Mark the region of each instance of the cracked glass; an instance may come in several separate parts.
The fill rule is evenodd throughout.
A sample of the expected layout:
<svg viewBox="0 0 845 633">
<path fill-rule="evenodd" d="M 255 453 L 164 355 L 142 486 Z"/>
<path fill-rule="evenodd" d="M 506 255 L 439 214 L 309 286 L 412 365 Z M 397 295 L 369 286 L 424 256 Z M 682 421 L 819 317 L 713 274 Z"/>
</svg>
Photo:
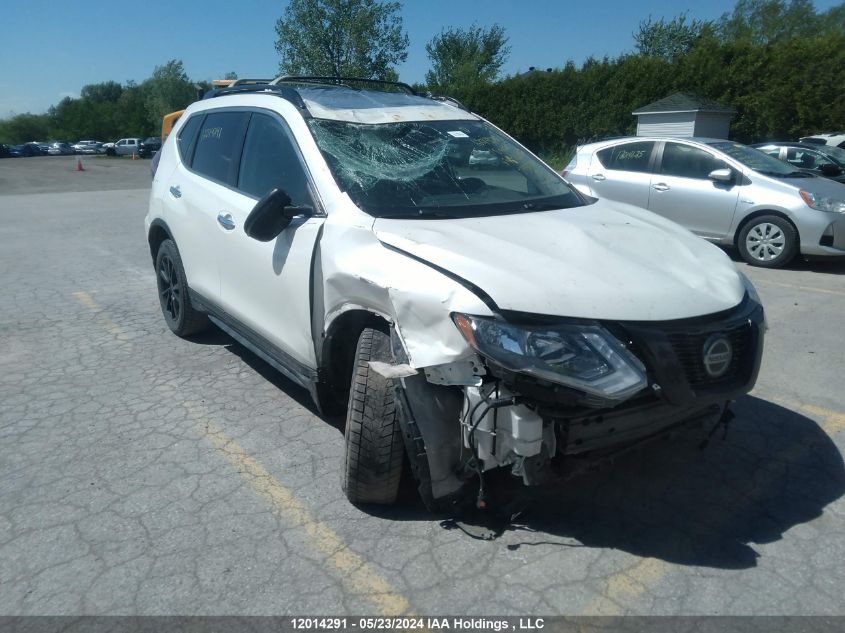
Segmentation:
<svg viewBox="0 0 845 633">
<path fill-rule="evenodd" d="M 322 119 L 309 119 L 310 128 L 339 186 L 365 212 L 378 217 L 402 217 L 441 218 L 492 215 L 566 208 L 584 205 L 583 199 L 553 171 L 523 148 L 490 125 L 480 121 L 438 121 L 368 124 Z"/>
</svg>

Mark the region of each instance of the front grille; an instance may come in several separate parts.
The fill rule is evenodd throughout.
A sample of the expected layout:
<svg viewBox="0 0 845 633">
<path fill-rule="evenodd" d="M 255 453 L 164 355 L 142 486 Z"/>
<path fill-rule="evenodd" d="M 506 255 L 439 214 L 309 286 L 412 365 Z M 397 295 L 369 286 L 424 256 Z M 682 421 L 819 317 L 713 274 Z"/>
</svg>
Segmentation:
<svg viewBox="0 0 845 633">
<path fill-rule="evenodd" d="M 733 329 L 721 332 L 716 332 L 725 335 L 732 347 L 732 357 L 727 371 L 722 375 L 715 378 L 709 375 L 705 368 L 703 355 L 705 343 L 715 332 L 677 333 L 669 334 L 670 343 L 683 369 L 690 387 L 695 391 L 708 390 L 712 388 L 725 386 L 746 378 L 749 354 L 749 349 L 752 344 L 752 330 L 750 324 L 746 323 Z"/>
</svg>

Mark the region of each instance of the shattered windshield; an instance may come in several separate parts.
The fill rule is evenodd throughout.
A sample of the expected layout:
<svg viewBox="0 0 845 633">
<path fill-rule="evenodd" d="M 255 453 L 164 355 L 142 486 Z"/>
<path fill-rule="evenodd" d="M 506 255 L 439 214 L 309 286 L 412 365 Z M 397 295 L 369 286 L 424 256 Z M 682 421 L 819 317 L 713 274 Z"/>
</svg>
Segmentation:
<svg viewBox="0 0 845 633">
<path fill-rule="evenodd" d="M 551 170 L 525 150 L 491 126 L 481 121 L 437 121 L 366 124 L 324 119 L 309 119 L 311 130 L 339 186 L 365 212 L 378 217 L 426 217 L 439 218 L 479 216 L 566 208 L 584 205 L 583 199 Z"/>
</svg>

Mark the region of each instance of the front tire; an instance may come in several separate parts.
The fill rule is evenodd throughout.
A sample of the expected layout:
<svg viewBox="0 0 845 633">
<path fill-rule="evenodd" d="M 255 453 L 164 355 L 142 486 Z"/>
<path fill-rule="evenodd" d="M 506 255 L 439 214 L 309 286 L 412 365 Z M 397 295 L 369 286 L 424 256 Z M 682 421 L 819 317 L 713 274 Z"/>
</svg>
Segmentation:
<svg viewBox="0 0 845 633">
<path fill-rule="evenodd" d="M 359 337 L 353 366 L 345 433 L 345 455 L 342 473 L 342 487 L 348 499 L 353 503 L 393 504 L 398 494 L 403 462 L 403 443 L 392 381 L 375 372 L 369 365 L 369 361 L 393 362 L 389 336 L 384 332 L 366 327 Z"/>
<path fill-rule="evenodd" d="M 784 218 L 774 215 L 766 215 L 754 218 L 747 223 L 740 232 L 737 243 L 742 258 L 751 265 L 768 268 L 777 268 L 787 265 L 796 255 L 798 248 L 798 233 L 792 224 Z"/>
<path fill-rule="evenodd" d="M 207 327 L 208 320 L 205 314 L 194 309 L 190 301 L 186 277 L 179 253 L 174 242 L 167 238 L 160 245 L 156 255 L 155 266 L 158 291 L 162 313 L 167 324 L 173 333 L 181 337 L 185 337 L 201 331 Z"/>
</svg>

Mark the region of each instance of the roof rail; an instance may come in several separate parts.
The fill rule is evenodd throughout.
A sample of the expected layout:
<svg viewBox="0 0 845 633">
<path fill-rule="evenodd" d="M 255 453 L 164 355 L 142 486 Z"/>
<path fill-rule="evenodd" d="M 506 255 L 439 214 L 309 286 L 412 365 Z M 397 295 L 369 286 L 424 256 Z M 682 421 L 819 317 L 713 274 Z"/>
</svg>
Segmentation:
<svg viewBox="0 0 845 633">
<path fill-rule="evenodd" d="M 248 85 L 261 84 L 268 84 L 273 80 L 264 78 L 264 79 L 245 78 L 241 79 L 237 79 L 232 82 L 230 86 Z"/>
<path fill-rule="evenodd" d="M 330 76 L 307 76 L 283 75 L 276 78 L 270 82 L 270 85 L 278 85 L 282 83 L 295 83 L 316 84 L 340 86 L 351 88 L 347 82 L 355 82 L 369 84 L 373 84 L 379 86 L 391 86 L 400 88 L 409 95 L 415 95 L 417 94 L 410 85 L 400 82 L 352 77 Z"/>
<path fill-rule="evenodd" d="M 287 86 L 281 86 L 270 83 L 254 83 L 246 84 L 234 85 L 213 90 L 207 93 L 203 98 L 204 100 L 227 95 L 238 94 L 269 94 L 281 97 L 290 102 L 303 111 L 303 116 L 310 116 L 307 107 L 299 93 L 295 90 Z"/>
<path fill-rule="evenodd" d="M 453 97 L 449 96 L 440 95 L 436 95 L 429 93 L 426 96 L 431 99 L 438 101 L 450 103 L 461 109 L 470 113 L 470 109 L 457 99 Z"/>
</svg>

